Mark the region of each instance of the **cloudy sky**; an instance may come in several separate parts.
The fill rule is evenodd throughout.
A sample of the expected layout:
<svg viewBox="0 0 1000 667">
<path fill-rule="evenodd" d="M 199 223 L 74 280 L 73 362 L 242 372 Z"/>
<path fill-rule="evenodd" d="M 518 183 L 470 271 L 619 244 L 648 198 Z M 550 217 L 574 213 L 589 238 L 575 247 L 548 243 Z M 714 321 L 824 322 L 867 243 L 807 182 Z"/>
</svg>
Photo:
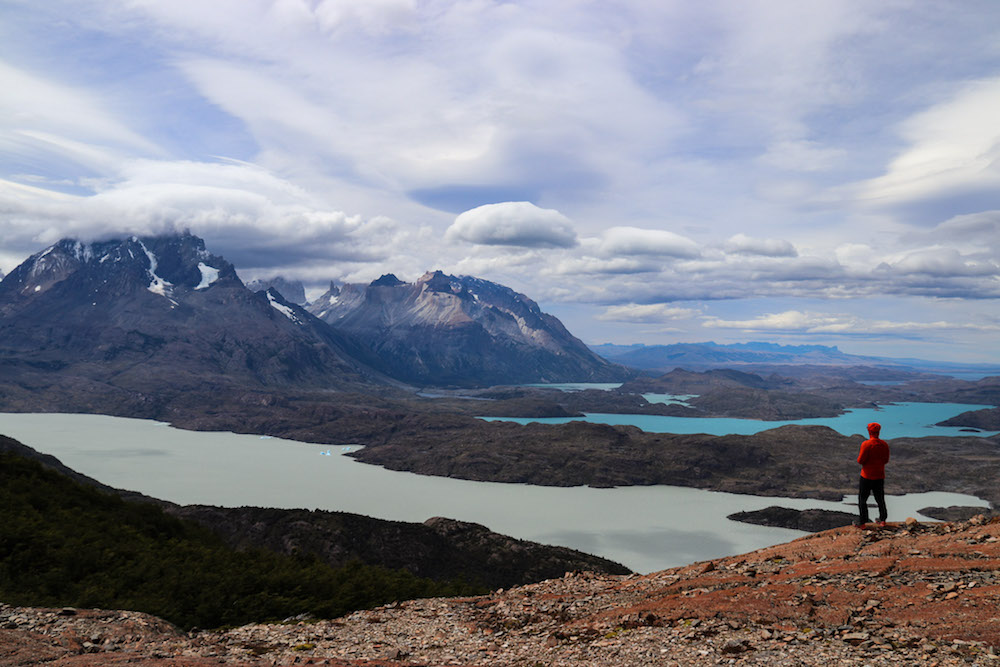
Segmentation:
<svg viewBox="0 0 1000 667">
<path fill-rule="evenodd" d="M 993 0 L 830 0 L 572 0 L 0 0 L 0 271 L 8 272 L 29 255 L 64 236 L 88 238 L 189 229 L 234 263 L 244 279 L 280 274 L 305 281 L 314 295 L 330 281 L 365 282 L 389 271 L 407 281 L 435 268 L 501 282 L 529 295 L 588 343 L 768 341 L 835 345 L 852 353 L 1000 363 L 1000 5 Z"/>
</svg>

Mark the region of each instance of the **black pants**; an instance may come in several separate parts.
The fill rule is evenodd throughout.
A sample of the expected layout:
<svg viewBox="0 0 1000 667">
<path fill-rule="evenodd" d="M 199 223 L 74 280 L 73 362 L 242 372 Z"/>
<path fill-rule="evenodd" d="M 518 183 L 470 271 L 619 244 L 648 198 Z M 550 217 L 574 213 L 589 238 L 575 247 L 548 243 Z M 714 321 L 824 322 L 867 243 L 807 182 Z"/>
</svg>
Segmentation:
<svg viewBox="0 0 1000 667">
<path fill-rule="evenodd" d="M 869 522 L 869 516 L 867 504 L 869 494 L 873 495 L 879 510 L 879 521 L 885 521 L 887 517 L 887 511 L 885 502 L 884 485 L 884 479 L 868 479 L 860 477 L 858 500 L 859 510 L 859 523 L 863 524 Z"/>
</svg>

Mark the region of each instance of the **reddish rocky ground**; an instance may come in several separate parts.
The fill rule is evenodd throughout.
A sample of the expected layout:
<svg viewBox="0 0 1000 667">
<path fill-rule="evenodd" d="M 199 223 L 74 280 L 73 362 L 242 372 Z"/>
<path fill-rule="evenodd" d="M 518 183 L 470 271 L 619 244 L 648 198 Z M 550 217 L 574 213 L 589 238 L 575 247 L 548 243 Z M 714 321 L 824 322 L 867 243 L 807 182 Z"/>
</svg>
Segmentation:
<svg viewBox="0 0 1000 667">
<path fill-rule="evenodd" d="M 960 524 L 892 524 L 882 529 L 837 528 L 763 550 L 641 576 L 620 577 L 582 573 L 476 598 L 415 600 L 327 621 L 245 626 L 223 631 L 183 633 L 161 620 L 133 612 L 0 608 L 0 665 L 128 665 L 200 667 L 210 665 L 465 665 L 555 666 L 564 665 L 1000 665 L 1000 577 L 1000 522 L 979 517 Z"/>
</svg>

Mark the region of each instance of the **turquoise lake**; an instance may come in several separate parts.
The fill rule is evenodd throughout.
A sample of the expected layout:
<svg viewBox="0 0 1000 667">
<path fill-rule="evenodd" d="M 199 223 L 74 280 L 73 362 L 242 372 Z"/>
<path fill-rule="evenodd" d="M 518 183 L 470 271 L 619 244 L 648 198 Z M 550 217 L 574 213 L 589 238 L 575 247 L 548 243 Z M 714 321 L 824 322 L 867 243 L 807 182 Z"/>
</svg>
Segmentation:
<svg viewBox="0 0 1000 667">
<path fill-rule="evenodd" d="M 524 424 L 533 422 L 553 424 L 562 424 L 574 421 L 584 421 L 614 425 L 633 425 L 647 432 L 660 433 L 725 435 L 730 434 L 748 435 L 790 424 L 827 426 L 844 435 L 866 435 L 866 424 L 876 421 L 882 425 L 882 438 L 889 439 L 904 437 L 949 436 L 994 436 L 997 431 L 971 433 L 956 427 L 941 427 L 934 424 L 967 411 L 981 410 L 993 406 L 947 403 L 899 403 L 864 409 L 853 409 L 838 417 L 781 421 L 769 421 L 727 418 L 701 418 L 595 413 L 588 413 L 583 417 L 561 418 L 483 418 L 490 421 L 509 421 Z"/>
</svg>

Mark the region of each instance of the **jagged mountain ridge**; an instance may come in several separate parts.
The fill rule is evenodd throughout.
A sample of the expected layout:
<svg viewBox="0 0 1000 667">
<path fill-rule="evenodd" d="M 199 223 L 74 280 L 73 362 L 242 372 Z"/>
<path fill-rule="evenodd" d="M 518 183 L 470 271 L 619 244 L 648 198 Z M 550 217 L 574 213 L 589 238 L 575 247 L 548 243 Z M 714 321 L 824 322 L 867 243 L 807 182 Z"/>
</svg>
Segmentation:
<svg viewBox="0 0 1000 667">
<path fill-rule="evenodd" d="M 623 379 L 627 371 L 600 358 L 527 297 L 499 284 L 467 276 L 456 278 L 436 271 L 409 285 L 389 275 L 369 285 L 348 285 L 330 290 L 310 308 L 319 318 L 282 295 L 278 283 L 256 292 L 243 284 L 231 263 L 207 251 L 203 240 L 188 232 L 155 237 L 132 237 L 87 243 L 67 238 L 30 257 L 0 282 L 0 362 L 11 379 L 19 373 L 48 373 L 47 379 L 20 382 L 21 387 L 46 385 L 56 373 L 148 393 L 158 387 L 189 388 L 209 382 L 234 386 L 361 387 L 400 381 L 424 385 L 447 386 Z"/>
<path fill-rule="evenodd" d="M 310 305 L 308 310 L 324 321 L 363 342 L 359 353 L 366 362 L 392 376 L 411 383 L 467 386 L 512 383 L 620 380 L 627 376 L 627 371 L 600 358 L 569 332 L 556 317 L 543 312 L 533 300 L 504 286 L 471 276 L 451 276 L 436 270 L 409 284 L 389 273 L 369 284 L 334 285 Z"/>
<path fill-rule="evenodd" d="M 301 306 L 307 305 L 308 301 L 306 297 L 304 285 L 301 281 L 295 280 L 289 280 L 280 275 L 267 279 L 259 279 L 251 281 L 246 284 L 248 289 L 255 292 L 265 290 L 272 288 L 280 294 L 288 301 Z"/>
<path fill-rule="evenodd" d="M 266 386 L 290 384 L 331 387 L 363 382 L 363 375 L 378 375 L 351 356 L 337 333 L 272 290 L 254 293 L 245 287 L 228 261 L 207 251 L 201 238 L 188 234 L 83 243 L 67 238 L 28 258 L 0 283 L 0 360 L 9 367 L 65 371 L 131 388 L 168 385 L 175 389 L 200 384 L 207 380 Z"/>
</svg>

